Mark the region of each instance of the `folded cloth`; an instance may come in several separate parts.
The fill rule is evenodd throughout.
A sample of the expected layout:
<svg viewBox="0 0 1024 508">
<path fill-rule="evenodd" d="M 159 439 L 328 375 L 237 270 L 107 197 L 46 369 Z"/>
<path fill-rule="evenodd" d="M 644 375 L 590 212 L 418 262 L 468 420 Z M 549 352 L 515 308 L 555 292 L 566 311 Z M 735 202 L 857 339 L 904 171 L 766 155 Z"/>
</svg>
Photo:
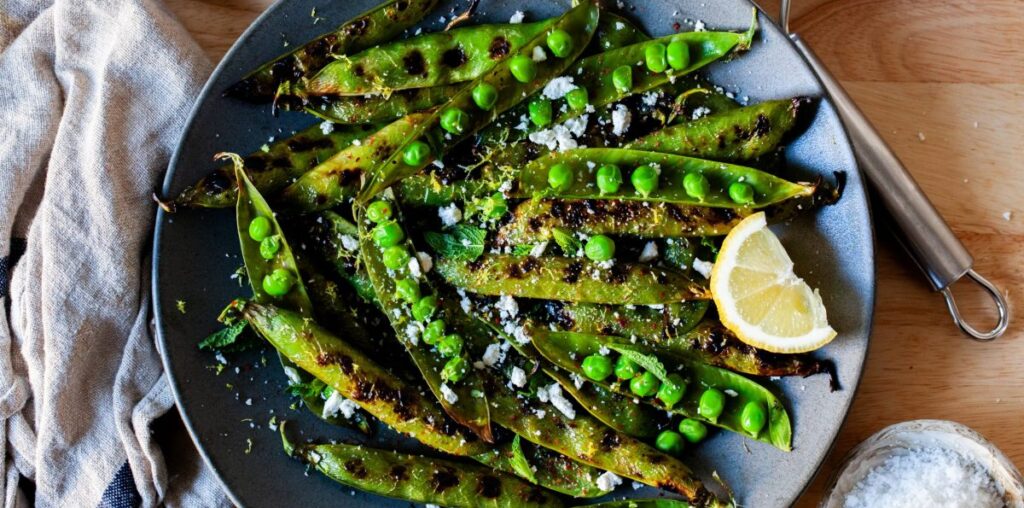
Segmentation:
<svg viewBox="0 0 1024 508">
<path fill-rule="evenodd" d="M 149 327 L 149 238 L 155 213 L 150 194 L 156 187 L 210 65 L 198 46 L 157 0 L 4 0 L 0 8 L 0 303 L 7 310 L 0 322 L 0 452 L 0 491 L 5 506 L 102 506 L 155 505 L 216 506 L 229 504 L 211 473 L 201 463 L 195 450 L 174 450 L 174 462 L 194 465 L 169 474 L 160 448 L 151 435 L 150 424 L 174 405 Z"/>
</svg>

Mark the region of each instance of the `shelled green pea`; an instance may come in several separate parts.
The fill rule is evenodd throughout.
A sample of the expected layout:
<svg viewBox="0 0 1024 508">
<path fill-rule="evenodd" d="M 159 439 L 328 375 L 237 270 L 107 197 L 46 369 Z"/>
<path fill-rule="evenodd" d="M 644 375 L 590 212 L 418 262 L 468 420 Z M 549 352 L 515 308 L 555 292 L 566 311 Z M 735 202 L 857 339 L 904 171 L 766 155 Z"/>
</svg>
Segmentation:
<svg viewBox="0 0 1024 508">
<path fill-rule="evenodd" d="M 248 228 L 248 232 L 249 236 L 253 241 L 260 242 L 271 234 L 273 227 L 269 220 L 265 217 L 257 216 L 250 221 Z"/>
<path fill-rule="evenodd" d="M 644 372 L 638 376 L 634 377 L 630 380 L 630 391 L 635 395 L 639 397 L 646 397 L 655 395 L 660 387 L 661 382 L 659 380 L 652 372 Z"/>
<path fill-rule="evenodd" d="M 646 197 L 659 188 L 659 175 L 657 170 L 650 165 L 643 165 L 636 168 L 631 175 L 630 179 L 632 184 L 635 189 L 641 196 Z"/>
<path fill-rule="evenodd" d="M 686 418 L 680 422 L 679 427 L 678 427 L 681 434 L 691 443 L 697 443 L 703 440 L 707 436 L 708 430 L 706 425 L 701 421 L 691 418 Z"/>
<path fill-rule="evenodd" d="M 381 255 L 383 264 L 388 268 L 392 270 L 397 270 L 406 267 L 411 257 L 407 250 L 402 245 L 393 245 L 384 249 Z"/>
<path fill-rule="evenodd" d="M 611 164 L 607 164 L 601 166 L 597 171 L 595 176 L 597 186 L 601 194 L 611 194 L 617 192 L 623 183 L 623 179 L 621 171 L 618 166 Z"/>
<path fill-rule="evenodd" d="M 639 365 L 624 356 L 621 356 L 616 360 L 614 372 L 617 378 L 621 380 L 626 380 L 631 379 L 639 373 L 640 369 Z"/>
<path fill-rule="evenodd" d="M 595 381 L 602 381 L 612 374 L 613 368 L 613 363 L 606 355 L 588 355 L 582 362 L 582 370 L 587 377 Z"/>
<path fill-rule="evenodd" d="M 410 143 L 405 150 L 402 157 L 405 164 L 411 166 L 419 166 L 425 163 L 430 156 L 431 152 L 430 146 L 426 143 L 420 140 L 417 140 Z"/>
<path fill-rule="evenodd" d="M 633 78 L 631 65 L 622 65 L 615 69 L 612 74 L 612 83 L 616 90 L 623 93 L 630 91 L 633 87 Z"/>
<path fill-rule="evenodd" d="M 468 372 L 469 364 L 463 357 L 458 356 L 448 360 L 442 369 L 441 376 L 445 381 L 458 382 L 462 380 Z"/>
<path fill-rule="evenodd" d="M 549 170 L 548 175 L 548 182 L 550 187 L 557 191 L 564 191 L 570 188 L 574 179 L 573 171 L 571 167 L 563 163 L 553 165 Z"/>
<path fill-rule="evenodd" d="M 666 453 L 677 456 L 682 454 L 684 447 L 684 443 L 683 436 L 676 432 L 671 430 L 664 430 L 656 436 L 655 445 L 656 448 Z"/>
<path fill-rule="evenodd" d="M 485 111 L 489 111 L 493 109 L 496 104 L 499 97 L 499 93 L 496 87 L 489 83 L 483 82 L 474 87 L 472 93 L 472 97 L 476 105 L 481 109 Z"/>
<path fill-rule="evenodd" d="M 438 319 L 432 321 L 427 325 L 422 333 L 423 341 L 429 345 L 435 345 L 445 336 L 446 324 L 443 320 Z"/>
<path fill-rule="evenodd" d="M 390 221 L 379 224 L 371 231 L 371 235 L 377 246 L 384 248 L 394 246 L 405 239 L 405 235 L 400 225 L 393 221 Z"/>
</svg>

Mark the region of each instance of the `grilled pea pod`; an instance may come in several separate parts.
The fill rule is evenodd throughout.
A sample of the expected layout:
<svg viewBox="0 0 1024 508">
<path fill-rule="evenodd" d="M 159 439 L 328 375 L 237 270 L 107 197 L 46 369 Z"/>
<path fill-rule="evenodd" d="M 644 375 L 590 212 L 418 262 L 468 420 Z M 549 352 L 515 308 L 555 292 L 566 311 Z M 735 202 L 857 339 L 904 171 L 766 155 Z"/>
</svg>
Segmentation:
<svg viewBox="0 0 1024 508">
<path fill-rule="evenodd" d="M 599 10 L 594 0 L 585 0 L 552 23 L 551 30 L 560 30 L 570 35 L 573 45 L 563 58 L 551 57 L 541 62 L 534 62 L 531 58 L 534 49 L 545 45 L 547 31 L 541 33 L 522 46 L 520 51 L 499 63 L 467 85 L 447 103 L 439 107 L 425 122 L 406 137 L 399 140 L 403 144 L 388 158 L 381 158 L 370 174 L 370 179 L 356 199 L 363 204 L 394 183 L 419 172 L 436 157 L 490 123 L 498 116 L 547 83 L 549 79 L 564 71 L 578 56 L 589 42 L 596 28 Z M 487 84 L 497 90 L 498 98 L 488 112 L 479 108 L 472 97 L 476 87 Z M 421 142 L 431 145 L 430 156 L 416 161 L 400 160 L 411 144 Z M 442 119 L 454 116 L 459 118 L 458 124 L 443 127 Z M 513 70 L 523 65 L 523 72 Z"/>
<path fill-rule="evenodd" d="M 594 148 L 552 153 L 527 165 L 519 175 L 519 185 L 515 193 L 518 197 L 551 196 L 572 199 L 600 199 L 637 200 L 721 208 L 761 208 L 787 200 L 813 195 L 815 186 L 793 183 L 753 168 L 689 157 L 636 150 Z M 616 190 L 601 193 L 598 189 L 595 177 L 599 167 L 614 164 L 622 169 L 624 182 L 629 182 L 631 172 L 641 167 L 653 168 L 656 173 L 657 187 L 648 193 L 624 183 Z M 556 167 L 569 168 L 573 176 L 570 184 L 556 190 L 549 185 L 549 171 Z M 689 174 L 704 179 L 705 185 L 700 194 L 684 186 L 684 179 Z M 737 185 L 744 185 L 751 193 L 747 201 L 737 202 L 730 189 Z"/>
<path fill-rule="evenodd" d="M 382 159 L 393 153 L 397 145 L 417 131 L 430 117 L 430 113 L 417 113 L 402 118 L 384 127 L 359 143 L 352 145 L 319 164 L 283 190 L 279 198 L 282 204 L 290 210 L 308 212 L 329 209 L 342 203 L 356 193 L 360 180 Z"/>
<path fill-rule="evenodd" d="M 539 321 L 556 327 L 561 331 L 643 338 L 652 340 L 667 335 L 681 335 L 691 330 L 699 324 L 704 317 L 709 307 L 709 301 L 703 300 L 659 305 L 654 307 L 640 306 L 617 306 L 580 303 L 546 302 L 535 307 L 533 314 Z"/>
<path fill-rule="evenodd" d="M 405 454 L 354 444 L 293 444 L 287 437 L 282 423 L 281 434 L 285 452 L 302 460 L 330 478 L 344 485 L 378 495 L 414 502 L 436 504 L 453 507 L 509 507 L 559 507 L 564 505 L 555 495 L 512 476 L 491 470 L 485 467 L 436 458 Z"/>
<path fill-rule="evenodd" d="M 608 11 L 603 11 L 600 16 L 598 27 L 590 46 L 583 55 L 588 56 L 642 42 L 651 39 L 640 28 L 625 18 Z"/>
<path fill-rule="evenodd" d="M 654 396 L 641 399 L 646 403 L 686 417 L 699 419 L 708 423 L 772 445 L 788 452 L 791 448 L 791 428 L 788 414 L 780 401 L 767 389 L 753 381 L 727 370 L 688 360 L 667 362 L 659 356 L 656 360 L 662 363 L 664 371 L 681 374 L 688 382 L 681 400 L 670 407 Z M 634 344 L 627 338 L 567 332 L 552 332 L 541 327 L 532 327 L 530 331 L 533 344 L 542 355 L 557 366 L 584 376 L 581 366 L 583 358 L 592 355 L 600 355 L 603 349 L 610 348 L 617 351 L 629 351 L 639 355 L 654 357 L 643 348 Z M 726 398 L 724 410 L 714 419 L 699 415 L 698 408 L 703 391 L 712 388 L 728 394 L 737 394 Z M 741 423 L 741 414 L 745 406 L 751 402 L 761 404 L 767 413 L 767 425 L 755 433 L 746 432 Z M 630 394 L 629 383 L 601 381 L 602 386 L 615 392 Z"/>
<path fill-rule="evenodd" d="M 596 479 L 602 472 L 592 467 L 583 464 L 543 447 L 527 442 L 516 447 L 517 440 L 513 442 L 496 448 L 481 455 L 474 456 L 473 459 L 494 469 L 519 476 L 548 489 L 577 498 L 595 497 L 605 493 L 596 485 Z M 525 466 L 530 469 L 528 474 L 521 469 Z"/>
<path fill-rule="evenodd" d="M 331 387 L 398 432 L 412 436 L 425 445 L 455 455 L 480 455 L 491 448 L 473 434 L 453 421 L 433 400 L 433 396 L 399 378 L 360 351 L 303 315 L 273 306 L 249 301 L 235 301 L 231 309 L 246 319 L 252 327 L 284 356 Z"/>
<path fill-rule="evenodd" d="M 458 83 L 475 79 L 507 56 L 515 53 L 538 34 L 550 27 L 552 19 L 532 23 L 479 25 L 420 35 L 412 38 L 376 46 L 334 61 L 324 67 L 305 84 L 305 92 L 311 95 L 346 95 L 387 94 L 393 91 Z"/>
<path fill-rule="evenodd" d="M 563 390 L 570 394 L 574 400 L 590 414 L 609 427 L 631 437 L 647 440 L 654 438 L 668 421 L 651 406 L 634 403 L 632 399 L 606 389 L 597 384 L 586 382 L 577 382 L 571 377 L 556 369 L 546 368 L 545 373 L 560 384 Z"/>
<path fill-rule="evenodd" d="M 617 262 L 607 269 L 590 260 L 558 257 L 522 258 L 510 255 L 486 254 L 470 263 L 443 258 L 436 260 L 435 271 L 449 283 L 470 292 L 494 296 L 507 295 L 519 297 L 593 303 L 647 305 L 709 299 L 710 295 L 705 285 L 669 269 L 654 268 L 643 264 Z"/>
<path fill-rule="evenodd" d="M 653 498 L 651 499 L 629 499 L 599 503 L 590 505 L 581 505 L 576 508 L 674 508 L 691 508 L 691 504 L 683 500 L 659 498 Z"/>
<path fill-rule="evenodd" d="M 391 217 L 380 221 L 376 226 L 368 217 L 365 209 L 357 209 L 357 225 L 359 229 L 360 259 L 372 284 L 378 303 L 392 325 L 397 337 L 413 360 L 430 389 L 444 408 L 455 420 L 469 428 L 487 442 L 493 442 L 487 399 L 479 378 L 470 368 L 462 343 L 464 339 L 446 323 L 447 314 L 429 280 L 422 276 L 412 243 L 401 229 L 403 222 L 397 204 L 391 200 L 380 199 L 373 204 L 381 203 L 390 208 Z M 438 322 L 441 328 L 433 344 L 427 337 L 427 326 Z M 424 316 L 416 316 L 416 307 L 423 304 L 433 298 L 432 309 Z M 443 348 L 445 341 L 459 343 L 454 351 L 446 353 Z M 391 238 L 383 238 L 382 233 L 388 233 Z M 455 367 L 462 365 L 456 376 Z M 392 259 L 401 259 L 396 266 Z"/>
<path fill-rule="evenodd" d="M 325 34 L 310 42 L 261 66 L 228 89 L 224 94 L 256 102 L 273 100 L 281 84 L 286 89 L 294 82 L 305 76 L 311 76 L 338 55 L 348 54 L 389 41 L 420 21 L 438 4 L 438 0 L 389 0 L 343 24 L 332 32 Z"/>
<path fill-rule="evenodd" d="M 732 162 L 752 161 L 775 150 L 784 138 L 798 122 L 801 113 L 811 101 L 803 96 L 791 99 L 767 101 L 758 104 L 707 116 L 657 131 L 624 146 L 625 149 L 650 151 Z"/>
</svg>

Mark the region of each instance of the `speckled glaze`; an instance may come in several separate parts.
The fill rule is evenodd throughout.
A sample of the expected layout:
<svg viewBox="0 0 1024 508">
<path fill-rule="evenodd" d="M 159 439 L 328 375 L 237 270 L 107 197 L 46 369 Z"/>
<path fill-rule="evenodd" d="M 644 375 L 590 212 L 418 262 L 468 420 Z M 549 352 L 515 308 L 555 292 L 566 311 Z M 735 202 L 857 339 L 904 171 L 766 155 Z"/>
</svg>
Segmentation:
<svg viewBox="0 0 1024 508">
<path fill-rule="evenodd" d="M 182 416 L 200 451 L 236 503 L 243 506 L 409 506 L 406 502 L 389 501 L 339 486 L 319 474 L 305 475 L 305 466 L 283 454 L 278 436 L 267 425 L 271 417 L 292 420 L 296 438 L 355 439 L 359 436 L 325 424 L 305 413 L 288 409 L 291 399 L 284 393 L 285 379 L 271 350 L 260 350 L 228 356 L 231 364 L 217 375 L 213 356 L 197 350 L 196 343 L 218 326 L 214 319 L 227 301 L 250 292 L 229 277 L 241 264 L 231 209 L 215 211 L 158 212 L 154 242 L 153 291 L 158 340 Z M 792 413 L 794 450 L 788 454 L 765 444 L 718 432 L 684 459 L 705 477 L 716 470 L 734 491 L 740 505 L 752 507 L 782 507 L 791 504 L 811 480 L 834 441 L 856 391 L 867 349 L 874 303 L 875 279 L 872 225 L 864 188 L 845 134 L 833 108 L 826 100 L 818 108 L 812 125 L 787 150 L 790 178 L 807 180 L 845 170 L 848 183 L 840 203 L 776 229 L 803 277 L 820 290 L 839 338 L 819 353 L 836 361 L 842 390 L 831 394 L 826 376 L 775 381 Z M 318 0 L 281 0 L 260 17 L 227 54 L 202 92 L 164 182 L 163 195 L 173 195 L 216 166 L 211 156 L 218 151 L 252 152 L 272 137 L 280 138 L 315 121 L 297 112 L 272 117 L 269 106 L 256 106 L 221 97 L 221 92 L 252 68 L 285 50 L 284 43 L 300 43 L 371 7 L 376 0 L 329 2 Z M 713 81 L 751 102 L 797 95 L 823 96 L 818 81 L 776 27 L 764 15 L 751 53 L 730 62 L 714 64 L 707 71 Z M 702 20 L 709 29 L 747 29 L 753 5 L 744 0 L 632 0 L 625 13 L 656 36 L 671 34 L 675 21 L 688 31 L 687 18 Z M 517 10 L 524 10 L 531 20 L 557 15 L 569 7 L 569 1 L 481 0 L 475 22 L 505 22 Z M 465 1 L 446 3 L 424 23 L 428 30 L 444 26 L 439 17 L 463 10 Z M 418 449 L 416 443 L 384 431 L 376 442 L 405 451 Z M 628 484 L 619 493 L 630 497 L 657 495 L 653 489 L 633 490 Z M 398 347 L 377 353 L 380 361 L 405 353 Z M 176 311 L 175 300 L 188 302 L 187 315 Z M 323 20 L 313 25 L 312 8 Z"/>
</svg>

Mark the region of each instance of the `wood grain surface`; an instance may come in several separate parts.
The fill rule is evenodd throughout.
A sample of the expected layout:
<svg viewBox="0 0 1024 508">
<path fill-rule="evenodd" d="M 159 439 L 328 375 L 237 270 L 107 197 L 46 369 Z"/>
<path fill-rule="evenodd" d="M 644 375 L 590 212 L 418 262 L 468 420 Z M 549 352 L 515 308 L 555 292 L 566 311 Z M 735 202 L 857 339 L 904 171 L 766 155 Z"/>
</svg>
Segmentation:
<svg viewBox="0 0 1024 508">
<path fill-rule="evenodd" d="M 1024 0 L 953 1 L 881 0 L 796 0 L 792 24 L 840 80 L 891 145 L 974 256 L 976 269 L 1008 292 L 1012 304 L 1024 294 L 1024 16 Z M 962 337 L 952 323 L 940 294 L 930 292 L 918 271 L 881 226 L 878 233 L 878 293 L 874 332 L 866 369 L 848 419 L 825 466 L 796 506 L 815 507 L 829 478 L 851 447 L 891 423 L 920 418 L 950 419 L 969 425 L 994 442 L 1018 467 L 1024 466 L 1024 374 L 1024 316 L 1012 321 L 1006 336 L 992 343 L 977 343 Z M 270 4 L 271 0 L 166 0 L 168 6 L 216 62 L 252 20 Z M 995 321 L 987 299 L 967 282 L 955 286 L 966 316 L 976 316 L 980 327 Z M 761 3 L 769 13 L 777 12 L 777 0 Z"/>
</svg>

